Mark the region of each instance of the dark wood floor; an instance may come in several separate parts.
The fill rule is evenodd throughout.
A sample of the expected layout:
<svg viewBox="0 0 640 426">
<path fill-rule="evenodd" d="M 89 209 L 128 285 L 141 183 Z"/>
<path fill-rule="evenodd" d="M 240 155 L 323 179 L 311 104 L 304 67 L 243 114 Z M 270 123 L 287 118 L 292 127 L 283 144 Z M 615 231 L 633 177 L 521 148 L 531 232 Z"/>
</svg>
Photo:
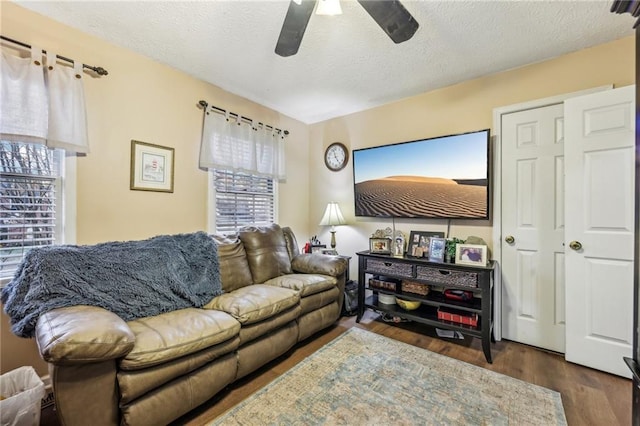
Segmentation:
<svg viewBox="0 0 640 426">
<path fill-rule="evenodd" d="M 415 324 L 390 325 L 378 319 L 375 314 L 367 312 L 361 323 L 356 324 L 355 317 L 344 317 L 333 327 L 307 340 L 282 357 L 274 361 L 220 393 L 210 401 L 177 421 L 176 425 L 202 425 L 212 420 L 273 380 L 351 327 L 358 327 L 419 347 L 470 363 L 497 372 L 558 391 L 561 395 L 567 419 L 569 425 L 631 425 L 631 400 L 632 384 L 630 380 L 566 362 L 561 355 L 537 349 L 529 346 L 507 341 L 498 342 L 492 345 L 493 364 L 488 364 L 484 357 L 479 339 L 467 338 L 463 340 L 437 338 L 433 329 Z"/>
</svg>

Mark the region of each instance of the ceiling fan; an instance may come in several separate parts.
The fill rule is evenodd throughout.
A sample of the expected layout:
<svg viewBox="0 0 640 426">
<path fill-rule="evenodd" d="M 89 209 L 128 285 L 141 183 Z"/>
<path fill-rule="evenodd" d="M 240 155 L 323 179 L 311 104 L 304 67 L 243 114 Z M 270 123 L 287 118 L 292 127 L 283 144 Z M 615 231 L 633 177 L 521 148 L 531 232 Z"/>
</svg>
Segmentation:
<svg viewBox="0 0 640 426">
<path fill-rule="evenodd" d="M 398 0 L 358 0 L 358 2 L 392 40 L 397 44 L 409 40 L 420 26 L 413 17 Z M 284 57 L 295 55 L 299 48 L 308 23 L 318 0 L 291 0 L 283 24 L 274 53 Z M 319 0 L 324 2 L 329 0 Z"/>
</svg>

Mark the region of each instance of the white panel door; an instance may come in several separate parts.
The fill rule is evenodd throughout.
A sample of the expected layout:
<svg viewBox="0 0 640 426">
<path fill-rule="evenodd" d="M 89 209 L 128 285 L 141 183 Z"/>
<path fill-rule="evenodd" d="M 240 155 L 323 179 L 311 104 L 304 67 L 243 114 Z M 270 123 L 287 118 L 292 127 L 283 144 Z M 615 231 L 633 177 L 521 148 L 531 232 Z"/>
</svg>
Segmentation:
<svg viewBox="0 0 640 426">
<path fill-rule="evenodd" d="M 559 352 L 564 352 L 565 341 L 564 282 L 564 172 L 563 107 L 561 103 L 555 105 L 502 115 L 502 242 L 502 337 L 511 340 Z"/>
<path fill-rule="evenodd" d="M 622 88 L 572 99 L 565 102 L 566 222 L 565 240 L 566 246 L 566 297 L 567 301 L 566 350 L 566 360 L 630 378 L 630 373 L 623 361 L 623 356 L 632 356 L 634 243 L 634 214 L 635 126 L 635 85 Z"/>
</svg>

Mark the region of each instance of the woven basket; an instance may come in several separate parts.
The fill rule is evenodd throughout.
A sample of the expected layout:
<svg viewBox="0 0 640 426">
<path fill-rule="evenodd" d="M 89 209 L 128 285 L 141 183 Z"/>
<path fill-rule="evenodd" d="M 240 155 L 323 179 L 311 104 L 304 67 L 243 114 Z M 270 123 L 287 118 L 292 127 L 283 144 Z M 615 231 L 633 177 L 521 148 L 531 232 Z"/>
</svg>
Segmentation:
<svg viewBox="0 0 640 426">
<path fill-rule="evenodd" d="M 413 271 L 413 265 L 409 264 L 392 262 L 380 260 L 372 259 L 366 259 L 366 269 L 371 272 L 376 272 L 381 274 L 385 274 L 403 277 L 407 277 L 411 278 Z"/>
<path fill-rule="evenodd" d="M 407 292 L 421 295 L 426 296 L 429 292 L 429 286 L 425 284 L 416 282 L 403 280 L 401 284 L 401 289 L 403 292 Z"/>
<path fill-rule="evenodd" d="M 473 288 L 478 288 L 478 274 L 475 272 L 460 271 L 417 266 L 416 272 L 416 278 L 430 282 L 434 284 L 451 285 Z"/>
<path fill-rule="evenodd" d="M 396 291 L 396 283 L 394 282 L 380 280 L 372 278 L 369 281 L 369 286 L 370 288 L 381 289 L 385 290 Z"/>
</svg>

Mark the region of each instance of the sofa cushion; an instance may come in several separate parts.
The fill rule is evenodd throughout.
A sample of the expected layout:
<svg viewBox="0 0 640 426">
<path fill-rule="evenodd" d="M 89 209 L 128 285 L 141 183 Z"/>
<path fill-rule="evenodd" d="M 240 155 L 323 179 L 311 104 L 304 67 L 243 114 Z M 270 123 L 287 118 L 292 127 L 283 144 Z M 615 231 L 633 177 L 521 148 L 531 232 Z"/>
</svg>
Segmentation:
<svg viewBox="0 0 640 426">
<path fill-rule="evenodd" d="M 226 341 L 238 335 L 241 325 L 231 316 L 223 312 L 197 308 L 186 308 L 151 317 L 144 318 L 128 322 L 129 327 L 137 338 L 134 347 L 120 363 L 120 368 L 124 370 L 135 370 L 145 368 L 185 356 Z"/>
<path fill-rule="evenodd" d="M 331 289 L 302 298 L 300 303 L 301 309 L 301 316 L 334 302 L 338 302 L 340 299 L 340 291 L 338 287 L 333 287 Z"/>
<path fill-rule="evenodd" d="M 240 346 L 245 345 L 246 343 L 261 337 L 275 330 L 279 329 L 288 323 L 297 319 L 302 313 L 300 304 L 295 306 L 279 314 L 255 323 L 242 325 L 239 336 L 240 338 Z"/>
<path fill-rule="evenodd" d="M 223 311 L 229 314 L 242 324 L 249 324 L 261 321 L 283 312 L 299 303 L 300 299 L 300 294 L 296 291 L 279 287 L 261 284 L 255 284 L 215 297 L 211 302 L 204 307 L 207 309 L 214 309 Z"/>
<path fill-rule="evenodd" d="M 185 356 L 178 359 L 140 370 L 119 370 L 117 374 L 118 386 L 120 393 L 120 404 L 126 404 L 143 395 L 175 379 L 189 374 L 194 371 L 223 357 L 234 352 L 239 347 L 240 341 L 240 337 L 235 337 L 221 343 L 205 349 L 191 355 Z"/>
<path fill-rule="evenodd" d="M 267 227 L 257 227 L 251 226 L 242 228 L 239 233 L 239 238 L 243 242 L 254 283 L 263 283 L 268 280 L 277 276 L 288 274 L 292 272 L 289 254 L 283 231 L 280 226 L 275 223 Z"/>
<path fill-rule="evenodd" d="M 287 247 L 290 259 L 299 254 L 300 254 L 300 251 L 295 235 L 290 227 L 282 227 L 282 229 Z"/>
<path fill-rule="evenodd" d="M 333 288 L 337 285 L 337 279 L 331 276 L 315 274 L 289 274 L 270 279 L 264 283 L 264 284 L 287 288 L 300 292 L 301 298 Z"/>
<path fill-rule="evenodd" d="M 237 238 L 230 238 L 219 235 L 211 235 L 218 245 L 218 254 L 222 287 L 225 292 L 230 292 L 236 289 L 252 284 L 253 280 L 247 259 L 243 243 Z"/>
</svg>

